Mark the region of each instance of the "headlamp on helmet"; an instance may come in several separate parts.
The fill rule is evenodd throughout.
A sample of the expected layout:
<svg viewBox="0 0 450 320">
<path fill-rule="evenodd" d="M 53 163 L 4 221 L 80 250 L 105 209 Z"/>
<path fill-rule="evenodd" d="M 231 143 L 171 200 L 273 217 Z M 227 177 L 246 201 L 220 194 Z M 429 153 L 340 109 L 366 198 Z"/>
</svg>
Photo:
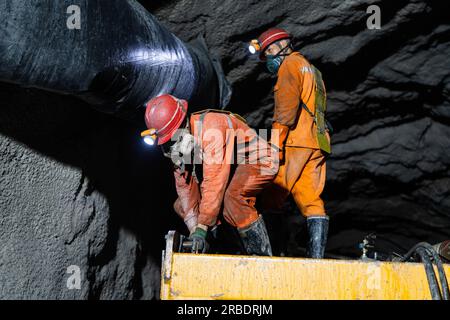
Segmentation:
<svg viewBox="0 0 450 320">
<path fill-rule="evenodd" d="M 260 44 L 258 40 L 254 39 L 249 43 L 249 47 L 248 48 L 251 54 L 255 54 L 259 52 L 261 48 Z"/>
<path fill-rule="evenodd" d="M 157 133 L 156 129 L 149 129 L 142 132 L 141 131 L 141 136 L 146 144 L 152 146 L 156 144 L 157 137 Z"/>
</svg>

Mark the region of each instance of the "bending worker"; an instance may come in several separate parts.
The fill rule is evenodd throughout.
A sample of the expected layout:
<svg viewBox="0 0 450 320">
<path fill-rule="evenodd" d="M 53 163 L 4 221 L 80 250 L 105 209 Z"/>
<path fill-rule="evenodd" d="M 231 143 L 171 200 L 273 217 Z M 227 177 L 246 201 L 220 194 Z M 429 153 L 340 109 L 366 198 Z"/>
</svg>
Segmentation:
<svg viewBox="0 0 450 320">
<path fill-rule="evenodd" d="M 237 228 L 243 244 L 248 254 L 261 255 L 273 255 L 264 221 L 255 208 L 256 195 L 272 181 L 278 169 L 278 159 L 276 150 L 272 151 L 270 144 L 256 134 L 240 116 L 226 111 L 208 109 L 187 116 L 188 102 L 166 94 L 150 100 L 146 105 L 145 120 L 148 129 L 141 134 L 150 144 L 154 141 L 161 145 L 165 156 L 170 158 L 174 164 L 174 174 L 178 198 L 174 205 L 176 213 L 182 217 L 190 232 L 193 252 L 205 252 L 207 248 L 206 237 L 208 230 L 217 224 L 219 215 L 223 205 L 223 216 L 228 223 Z"/>
<path fill-rule="evenodd" d="M 282 29 L 274 28 L 266 31 L 257 40 L 253 40 L 249 48 L 252 53 L 259 52 L 260 60 L 265 61 L 268 71 L 278 76 L 274 91 L 275 105 L 272 128 L 280 133 L 272 141 L 279 149 L 280 169 L 271 187 L 266 191 L 271 196 L 263 198 L 272 202 L 265 204 L 270 208 L 279 208 L 291 193 L 302 214 L 307 218 L 307 226 L 309 237 L 307 256 L 314 258 L 323 258 L 327 239 L 329 217 L 326 214 L 321 195 L 324 188 L 326 172 L 326 155 L 330 153 L 330 139 L 324 116 L 326 108 L 326 94 L 320 71 L 307 61 L 299 52 L 295 52 L 291 44 L 291 35 Z"/>
</svg>

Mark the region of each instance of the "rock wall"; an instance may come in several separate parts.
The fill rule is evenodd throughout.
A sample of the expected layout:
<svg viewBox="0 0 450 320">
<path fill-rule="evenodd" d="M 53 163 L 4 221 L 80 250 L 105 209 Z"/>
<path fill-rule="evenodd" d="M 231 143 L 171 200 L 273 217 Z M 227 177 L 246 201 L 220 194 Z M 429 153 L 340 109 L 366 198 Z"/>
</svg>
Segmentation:
<svg viewBox="0 0 450 320">
<path fill-rule="evenodd" d="M 9 85 L 1 85 L 0 91 L 0 299 L 151 299 L 159 296 L 159 266 L 164 233 L 170 227 L 159 221 L 153 221 L 155 212 L 162 212 L 161 206 L 167 207 L 167 203 L 161 202 L 150 206 L 144 197 L 159 192 L 174 193 L 163 187 L 151 184 L 156 179 L 151 171 L 139 172 L 142 167 L 157 160 L 154 155 L 143 152 L 137 129 L 128 124 L 97 112 L 78 101 L 37 91 L 16 88 Z M 78 266 L 81 278 L 80 289 L 69 289 L 73 273 L 68 273 L 68 266 Z"/>
</svg>

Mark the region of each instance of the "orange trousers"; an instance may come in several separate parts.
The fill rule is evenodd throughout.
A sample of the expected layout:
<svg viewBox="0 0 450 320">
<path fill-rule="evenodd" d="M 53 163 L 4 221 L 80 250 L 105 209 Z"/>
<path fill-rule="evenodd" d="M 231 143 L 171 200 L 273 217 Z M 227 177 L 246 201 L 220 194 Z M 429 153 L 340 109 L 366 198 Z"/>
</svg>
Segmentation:
<svg viewBox="0 0 450 320">
<path fill-rule="evenodd" d="M 273 184 L 265 190 L 261 200 L 265 208 L 280 208 L 291 193 L 297 205 L 305 217 L 312 216 L 322 216 L 326 215 L 324 204 L 321 198 L 321 194 L 324 188 L 326 175 L 326 168 L 325 157 L 320 149 L 315 149 L 296 147 L 285 147 L 285 163 L 280 165 L 278 173 L 274 180 Z"/>
<path fill-rule="evenodd" d="M 255 207 L 256 197 L 266 187 L 272 182 L 276 171 L 271 174 L 270 170 L 265 170 L 265 174 L 261 174 L 262 167 L 259 165 L 239 165 L 236 170 L 225 192 L 224 199 L 223 215 L 226 221 L 237 228 L 242 228 L 246 227 L 258 219 L 259 215 Z"/>
<path fill-rule="evenodd" d="M 226 189 L 223 200 L 223 218 L 231 225 L 238 228 L 242 228 L 246 227 L 258 219 L 259 215 L 255 207 L 256 197 L 260 192 L 272 182 L 279 166 L 272 163 L 266 164 L 245 164 L 237 166 Z M 198 192 L 199 188 L 195 186 L 189 190 L 190 194 L 176 200 L 174 204 L 174 209 L 179 216 L 182 217 L 189 230 L 192 232 L 197 224 L 198 208 L 201 196 Z"/>
</svg>

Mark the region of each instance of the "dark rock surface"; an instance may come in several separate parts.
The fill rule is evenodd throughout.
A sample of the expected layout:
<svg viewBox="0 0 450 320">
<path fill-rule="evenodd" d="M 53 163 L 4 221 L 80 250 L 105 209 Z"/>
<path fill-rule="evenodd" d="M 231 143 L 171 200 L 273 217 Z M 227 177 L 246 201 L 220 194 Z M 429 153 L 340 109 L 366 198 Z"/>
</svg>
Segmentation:
<svg viewBox="0 0 450 320">
<path fill-rule="evenodd" d="M 377 250 L 404 252 L 418 241 L 436 242 L 450 237 L 450 73 L 450 27 L 444 1 L 286 1 L 253 1 L 211 0 L 149 1 L 141 0 L 142 4 L 182 40 L 189 41 L 202 34 L 211 50 L 222 58 L 224 70 L 233 86 L 234 93 L 229 109 L 246 116 L 254 127 L 270 126 L 273 103 L 271 91 L 274 81 L 255 58 L 247 55 L 246 42 L 272 26 L 285 27 L 293 33 L 300 51 L 322 71 L 328 91 L 329 118 L 336 131 L 333 137 L 333 153 L 328 162 L 328 177 L 325 198 L 330 217 L 330 239 L 327 251 L 333 254 L 356 256 L 361 253 L 356 246 L 370 231 L 378 233 Z M 184 228 L 170 208 L 175 197 L 168 166 L 159 154 L 144 148 L 138 138 L 139 128 L 120 120 L 98 113 L 79 101 L 47 93 L 0 84 L 0 298 L 130 299 L 158 297 L 159 284 L 159 262 L 166 230 Z M 279 250 L 289 255 L 301 254 L 305 241 L 304 221 L 292 205 L 287 203 L 287 214 L 268 218 L 272 220 L 271 235 Z M 371 3 L 381 6 L 381 30 L 368 30 L 366 9 Z M 79 265 L 82 276 L 81 290 L 68 290 L 66 268 L 71 265 Z M 280 244 L 283 236 L 289 237 L 287 247 Z"/>
<path fill-rule="evenodd" d="M 148 202 L 135 197 L 160 191 L 173 194 L 162 186 L 156 186 L 148 183 L 155 179 L 150 171 L 143 173 L 135 169 L 159 160 L 151 154 L 142 154 L 142 143 L 136 138 L 139 130 L 124 122 L 99 113 L 78 101 L 37 91 L 21 89 L 8 85 L 1 85 L 0 93 L 0 298 L 17 299 L 80 299 L 93 298 L 112 299 L 153 298 L 159 295 L 159 263 L 164 233 L 169 226 L 157 221 L 152 224 Z M 81 290 L 69 290 L 66 284 L 71 274 L 67 274 L 67 268 L 72 265 L 79 266 L 81 275 Z M 169 205 L 160 201 L 151 208 L 158 211 L 160 207 Z"/>
</svg>

